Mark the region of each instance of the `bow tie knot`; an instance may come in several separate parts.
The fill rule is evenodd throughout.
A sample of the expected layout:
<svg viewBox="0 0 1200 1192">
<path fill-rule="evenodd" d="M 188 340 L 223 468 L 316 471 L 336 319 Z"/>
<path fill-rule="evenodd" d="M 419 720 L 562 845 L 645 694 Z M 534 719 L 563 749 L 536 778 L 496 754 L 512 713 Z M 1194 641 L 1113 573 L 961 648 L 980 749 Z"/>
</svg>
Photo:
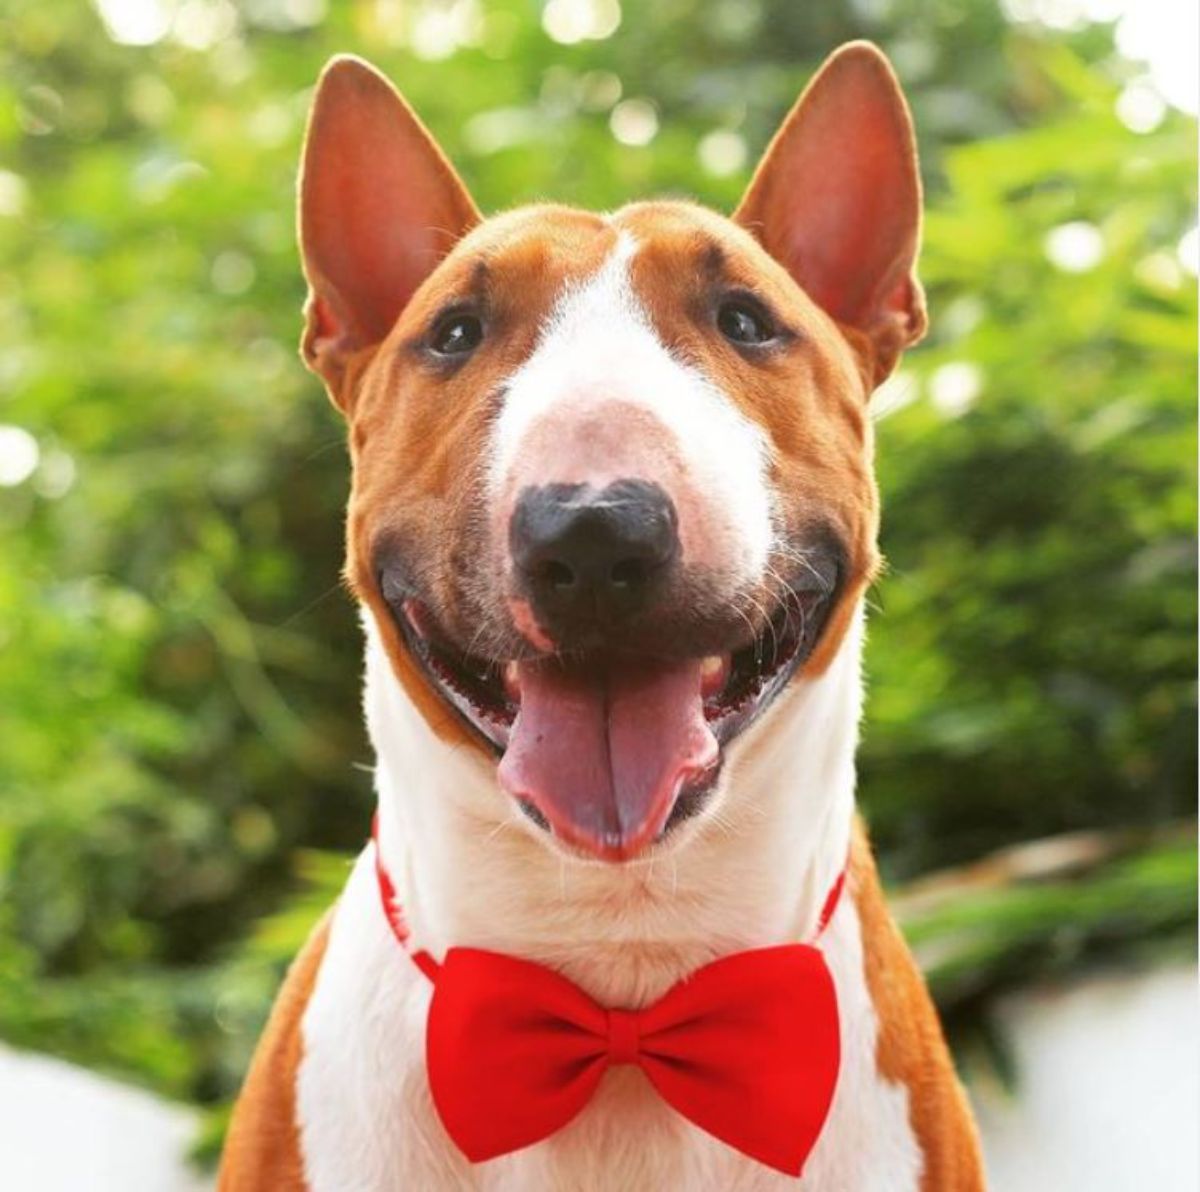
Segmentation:
<svg viewBox="0 0 1200 1192">
<path fill-rule="evenodd" d="M 639 1012 L 621 1009 L 608 1009 L 607 1014 L 608 1057 L 610 1065 L 636 1064 L 640 1063 L 640 1052 L 641 1032 Z"/>
</svg>

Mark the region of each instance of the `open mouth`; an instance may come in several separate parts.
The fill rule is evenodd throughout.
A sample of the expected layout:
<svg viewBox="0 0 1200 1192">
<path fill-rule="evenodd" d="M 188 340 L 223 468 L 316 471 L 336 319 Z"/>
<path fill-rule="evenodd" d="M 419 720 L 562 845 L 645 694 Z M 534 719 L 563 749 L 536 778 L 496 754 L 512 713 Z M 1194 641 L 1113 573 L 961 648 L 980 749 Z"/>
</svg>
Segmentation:
<svg viewBox="0 0 1200 1192">
<path fill-rule="evenodd" d="M 587 854 L 607 860 L 629 859 L 702 810 L 717 781 L 724 747 L 756 720 L 780 693 L 818 641 L 835 594 L 836 571 L 827 578 L 788 591 L 752 639 L 725 652 L 697 658 L 663 659 L 614 650 L 496 662 L 461 651 L 440 633 L 427 608 L 417 599 L 389 600 L 410 650 L 441 695 L 500 755 L 499 782 L 533 823 Z"/>
</svg>

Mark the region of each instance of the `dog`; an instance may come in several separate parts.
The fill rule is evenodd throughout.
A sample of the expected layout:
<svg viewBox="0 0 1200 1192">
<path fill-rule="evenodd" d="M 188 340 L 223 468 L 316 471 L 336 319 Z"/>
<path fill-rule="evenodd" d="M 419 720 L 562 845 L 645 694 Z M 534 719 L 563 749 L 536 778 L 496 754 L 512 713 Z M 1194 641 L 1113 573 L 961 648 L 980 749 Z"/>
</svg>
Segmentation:
<svg viewBox="0 0 1200 1192">
<path fill-rule="evenodd" d="M 346 575 L 361 607 L 366 641 L 365 711 L 377 759 L 377 826 L 338 899 L 288 973 L 235 1108 L 219 1176 L 222 1191 L 813 1189 L 825 1192 L 968 1192 L 985 1186 L 975 1128 L 925 985 L 889 914 L 854 803 L 864 593 L 880 567 L 869 398 L 928 322 L 916 267 L 921 199 L 912 118 L 886 57 L 870 43 L 849 43 L 830 56 L 778 130 L 731 219 L 684 201 L 640 201 L 607 216 L 549 204 L 482 217 L 440 148 L 388 81 L 358 58 L 333 59 L 316 90 L 302 159 L 299 229 L 308 296 L 301 354 L 347 419 L 353 464 Z"/>
</svg>

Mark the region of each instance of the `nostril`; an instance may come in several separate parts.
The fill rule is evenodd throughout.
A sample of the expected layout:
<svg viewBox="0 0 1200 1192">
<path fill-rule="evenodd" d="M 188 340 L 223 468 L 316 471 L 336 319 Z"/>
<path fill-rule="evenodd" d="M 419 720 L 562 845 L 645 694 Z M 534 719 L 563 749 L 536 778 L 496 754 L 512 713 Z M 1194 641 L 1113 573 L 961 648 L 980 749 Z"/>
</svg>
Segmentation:
<svg viewBox="0 0 1200 1192">
<path fill-rule="evenodd" d="M 573 587 L 576 581 L 575 571 L 571 567 L 559 560 L 549 559 L 543 561 L 537 565 L 534 571 L 535 579 L 543 585 L 558 590 L 565 590 Z"/>
</svg>

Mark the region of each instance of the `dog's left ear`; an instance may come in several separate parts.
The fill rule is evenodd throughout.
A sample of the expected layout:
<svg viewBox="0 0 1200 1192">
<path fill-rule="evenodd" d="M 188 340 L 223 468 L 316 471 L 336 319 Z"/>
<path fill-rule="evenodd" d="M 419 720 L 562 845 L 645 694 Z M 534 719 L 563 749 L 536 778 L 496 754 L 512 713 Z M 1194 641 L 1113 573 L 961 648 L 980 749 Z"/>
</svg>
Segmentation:
<svg viewBox="0 0 1200 1192">
<path fill-rule="evenodd" d="M 883 52 L 868 42 L 852 42 L 840 48 L 822 66 L 784 122 L 761 161 L 734 216 L 787 269 L 805 292 L 839 323 L 864 335 L 870 347 L 870 374 L 877 385 L 891 372 L 902 350 L 921 338 L 927 325 L 924 297 L 914 272 L 920 237 L 921 190 L 911 116 L 897 80 Z"/>
<path fill-rule="evenodd" d="M 479 211 L 431 135 L 388 80 L 366 62 L 351 56 L 338 56 L 329 63 L 319 80 L 306 135 L 299 190 L 299 227 L 304 269 L 309 288 L 302 353 L 308 366 L 323 377 L 335 402 L 345 410 L 352 396 L 344 391 L 345 364 L 351 354 L 381 342 L 417 288 L 464 233 L 480 221 Z"/>
</svg>

